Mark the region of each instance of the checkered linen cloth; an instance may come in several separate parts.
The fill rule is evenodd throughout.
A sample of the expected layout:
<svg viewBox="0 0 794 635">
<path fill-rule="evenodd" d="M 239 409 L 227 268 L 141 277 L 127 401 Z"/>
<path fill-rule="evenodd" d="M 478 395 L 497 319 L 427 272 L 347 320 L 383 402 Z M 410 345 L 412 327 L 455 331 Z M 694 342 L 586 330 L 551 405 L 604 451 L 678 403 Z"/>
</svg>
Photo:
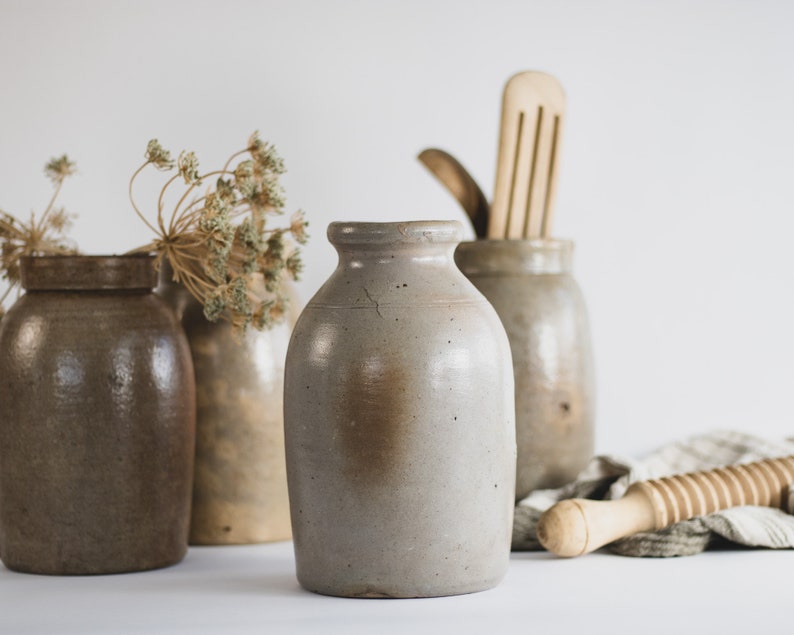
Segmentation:
<svg viewBox="0 0 794 635">
<path fill-rule="evenodd" d="M 735 431 L 718 431 L 665 446 L 640 460 L 615 456 L 596 456 L 575 481 L 559 489 L 535 491 L 516 504 L 512 543 L 514 550 L 541 550 L 535 531 L 537 523 L 542 513 L 558 501 L 569 498 L 584 498 L 610 500 L 622 497 L 631 483 L 639 481 L 775 457 L 794 455 L 794 439 L 775 442 Z M 656 532 L 642 533 L 614 542 L 606 548 L 621 555 L 660 557 L 691 555 L 701 552 L 711 544 L 725 542 L 751 547 L 794 548 L 794 516 L 778 509 L 743 505 L 678 523 Z M 794 510 L 794 485 L 789 489 L 788 510 Z"/>
</svg>

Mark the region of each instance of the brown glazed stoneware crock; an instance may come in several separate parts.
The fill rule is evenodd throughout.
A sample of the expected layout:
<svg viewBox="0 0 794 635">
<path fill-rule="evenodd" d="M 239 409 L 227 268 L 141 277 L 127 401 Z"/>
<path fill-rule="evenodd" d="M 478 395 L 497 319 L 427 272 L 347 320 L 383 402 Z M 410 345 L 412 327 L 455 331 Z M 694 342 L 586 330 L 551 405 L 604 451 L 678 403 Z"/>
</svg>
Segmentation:
<svg viewBox="0 0 794 635">
<path fill-rule="evenodd" d="M 22 258 L 22 284 L 26 291 L 0 323 L 0 557 L 10 570 L 48 574 L 98 574 L 136 571 L 173 565 L 182 559 L 187 549 L 195 428 L 195 401 L 193 371 L 187 340 L 170 308 L 151 291 L 157 282 L 153 256 L 75 256 Z"/>
</svg>

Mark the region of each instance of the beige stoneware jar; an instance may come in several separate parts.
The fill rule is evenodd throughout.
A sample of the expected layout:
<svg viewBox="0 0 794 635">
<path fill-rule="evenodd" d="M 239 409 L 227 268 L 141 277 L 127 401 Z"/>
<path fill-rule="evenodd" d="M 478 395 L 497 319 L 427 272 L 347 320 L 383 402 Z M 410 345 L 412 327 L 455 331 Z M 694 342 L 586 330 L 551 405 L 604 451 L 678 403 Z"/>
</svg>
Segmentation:
<svg viewBox="0 0 794 635">
<path fill-rule="evenodd" d="M 204 316 L 202 306 L 181 284 L 172 281 L 173 271 L 167 263 L 163 263 L 157 292 L 174 308 L 187 336 L 195 368 L 197 407 L 197 437 L 190 534 L 190 545 L 250 544 L 286 540 L 291 536 L 284 451 L 283 408 L 283 377 L 286 352 L 294 317 L 292 310 L 284 321 L 263 332 L 250 328 L 243 334 L 234 333 L 228 321 L 209 322 Z"/>
<path fill-rule="evenodd" d="M 518 453 L 516 495 L 519 500 L 533 490 L 558 487 L 574 479 L 593 455 L 595 401 L 593 357 L 587 312 L 581 291 L 572 274 L 573 243 L 567 240 L 539 240 L 482 240 L 461 243 L 455 253 L 456 262 L 463 272 L 494 306 L 504 325 L 510 341 L 514 364 Z"/>
<path fill-rule="evenodd" d="M 512 368 L 507 337 L 494 309 L 454 265 L 453 253 L 463 231 L 456 221 L 392 223 L 331 223 L 327 236 L 339 254 L 339 266 L 302 312 L 294 329 L 288 353 L 285 377 L 285 422 L 288 480 L 298 580 L 304 588 L 324 594 L 354 597 L 425 597 L 466 593 L 494 587 L 506 573 L 510 548 L 515 478 L 515 433 Z"/>
</svg>

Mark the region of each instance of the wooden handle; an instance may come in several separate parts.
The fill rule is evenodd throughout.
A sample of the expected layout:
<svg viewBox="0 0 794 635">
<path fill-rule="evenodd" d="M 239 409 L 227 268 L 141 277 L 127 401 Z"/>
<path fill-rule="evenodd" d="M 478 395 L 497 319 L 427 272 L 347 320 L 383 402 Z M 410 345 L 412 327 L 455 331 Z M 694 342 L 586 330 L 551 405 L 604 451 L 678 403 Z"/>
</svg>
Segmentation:
<svg viewBox="0 0 794 635">
<path fill-rule="evenodd" d="M 509 78 L 504 90 L 494 195 L 488 226 L 488 238 L 534 238 L 550 236 L 559 162 L 559 149 L 565 106 L 565 94 L 557 79 L 550 75 L 534 71 L 526 71 Z"/>
<path fill-rule="evenodd" d="M 481 238 L 486 237 L 489 211 L 490 206 L 478 184 L 461 163 L 454 157 L 445 151 L 437 148 L 429 148 L 422 151 L 418 156 L 419 161 L 428 168 L 456 199 L 470 218 L 476 237 Z"/>
<path fill-rule="evenodd" d="M 570 557 L 590 552 L 613 541 L 639 532 L 658 530 L 677 522 L 735 506 L 748 505 L 779 507 L 785 506 L 787 489 L 794 481 L 794 455 L 728 467 L 679 475 L 635 483 L 629 487 L 623 498 L 613 501 L 600 501 L 581 499 L 569 499 L 556 504 L 542 515 L 537 526 L 538 539 L 543 547 L 559 556 Z"/>
</svg>

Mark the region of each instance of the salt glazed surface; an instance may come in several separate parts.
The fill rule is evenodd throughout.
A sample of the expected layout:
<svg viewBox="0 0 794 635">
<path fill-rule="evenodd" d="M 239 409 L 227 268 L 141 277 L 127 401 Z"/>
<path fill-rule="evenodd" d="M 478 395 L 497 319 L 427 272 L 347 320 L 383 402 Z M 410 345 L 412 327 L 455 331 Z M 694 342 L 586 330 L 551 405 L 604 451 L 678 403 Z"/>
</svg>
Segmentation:
<svg viewBox="0 0 794 635">
<path fill-rule="evenodd" d="M 475 592 L 495 586 L 506 573 L 510 548 L 515 478 L 515 427 L 512 365 L 507 337 L 494 309 L 456 267 L 452 256 L 463 230 L 457 221 L 393 223 L 331 223 L 327 235 L 339 254 L 339 266 L 302 312 L 295 327 L 288 352 L 285 377 L 285 425 L 288 481 L 298 581 L 307 589 L 324 594 L 354 597 L 427 597 Z"/>
<path fill-rule="evenodd" d="M 555 488 L 573 480 L 587 464 L 594 452 L 595 400 L 593 357 L 588 317 L 582 293 L 572 274 L 572 245 L 571 241 L 545 239 L 541 240 L 482 240 L 461 243 L 456 250 L 456 261 L 463 272 L 494 306 L 508 334 L 514 363 L 518 454 L 516 495 L 519 500 L 535 489 Z"/>
</svg>

